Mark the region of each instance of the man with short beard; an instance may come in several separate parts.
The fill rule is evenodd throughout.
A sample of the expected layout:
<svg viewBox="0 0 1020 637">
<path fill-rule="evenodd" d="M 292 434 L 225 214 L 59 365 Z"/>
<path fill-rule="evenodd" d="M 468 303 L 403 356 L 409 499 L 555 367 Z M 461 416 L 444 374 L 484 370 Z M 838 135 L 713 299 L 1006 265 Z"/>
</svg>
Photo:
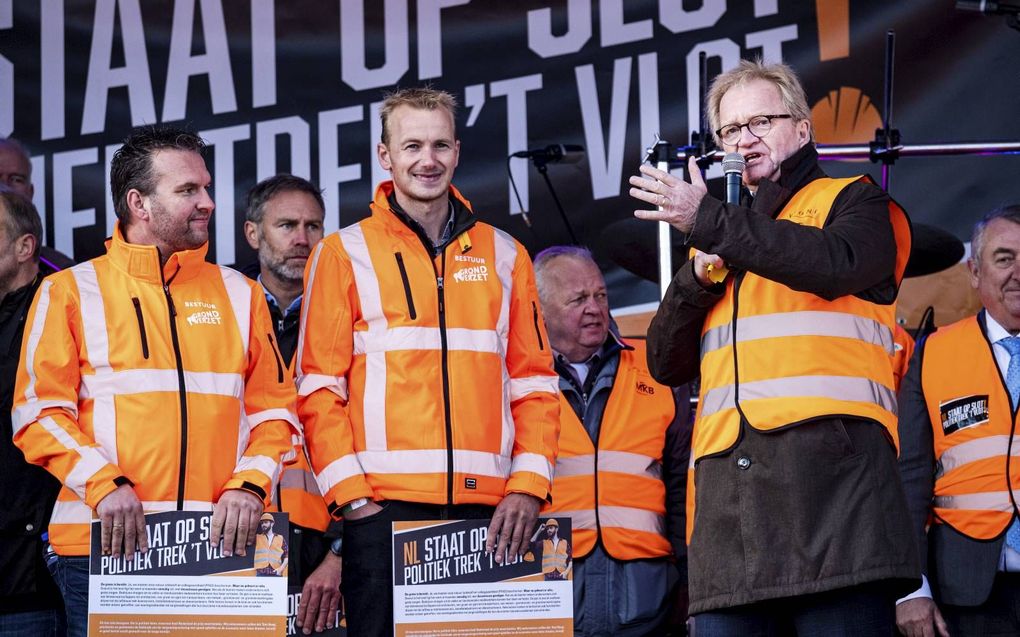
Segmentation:
<svg viewBox="0 0 1020 637">
<path fill-rule="evenodd" d="M 269 498 L 282 456 L 292 450 L 292 435 L 300 432 L 293 411 L 295 393 L 270 334 L 272 327 L 260 288 L 236 271 L 206 262 L 208 227 L 214 206 L 209 191 L 211 179 L 201 154 L 205 142 L 190 132 L 169 128 L 143 127 L 130 136 L 115 154 L 110 167 L 111 190 L 118 219 L 104 255 L 43 279 L 28 315 L 12 410 L 14 441 L 29 461 L 45 468 L 63 483 L 50 520 L 49 537 L 56 553 L 55 578 L 64 596 L 70 636 L 86 635 L 88 624 L 90 529 L 93 518 L 101 521 L 101 552 L 114 557 L 148 549 L 144 514 L 165 511 L 212 511 L 209 541 L 226 555 L 244 555 L 255 539 L 258 521 Z"/>
<path fill-rule="evenodd" d="M 285 363 L 290 369 L 297 340 L 305 264 L 311 249 L 323 236 L 324 204 L 320 190 L 306 179 L 288 174 L 279 174 L 259 182 L 248 193 L 246 210 L 245 235 L 250 246 L 257 251 L 258 260 L 242 271 L 261 283 L 273 322 L 276 340 Z M 290 517 L 289 547 L 292 558 L 288 572 L 289 584 L 302 587 L 297 623 L 308 635 L 313 627 L 319 632 L 332 626 L 340 600 L 341 563 L 339 538 L 342 532 L 342 522 L 330 523 L 330 517 L 310 471 L 302 442 L 295 446 L 295 460 L 287 465 L 273 494 L 272 509 L 286 511 Z"/>
</svg>

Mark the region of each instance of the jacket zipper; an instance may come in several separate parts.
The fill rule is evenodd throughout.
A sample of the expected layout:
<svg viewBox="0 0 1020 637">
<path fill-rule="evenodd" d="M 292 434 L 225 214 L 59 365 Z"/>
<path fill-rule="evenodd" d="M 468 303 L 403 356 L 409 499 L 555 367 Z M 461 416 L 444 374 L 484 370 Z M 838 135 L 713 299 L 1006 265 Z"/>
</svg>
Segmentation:
<svg viewBox="0 0 1020 637">
<path fill-rule="evenodd" d="M 407 303 L 409 315 L 411 320 L 416 320 L 416 313 L 412 293 L 403 258 L 401 252 L 396 252 L 395 257 L 401 277 Z"/>
<path fill-rule="evenodd" d="M 442 379 L 444 412 L 447 446 L 447 501 L 448 505 L 453 505 L 453 487 L 454 463 L 452 421 L 450 398 L 448 359 L 448 342 L 446 326 L 444 277 L 445 271 L 445 248 L 441 254 L 441 261 L 440 268 L 437 274 L 437 282 L 439 325 L 441 342 L 441 373 Z"/>
<path fill-rule="evenodd" d="M 267 333 L 267 337 L 270 347 L 274 354 L 274 357 L 276 361 L 278 370 L 278 383 L 282 384 L 284 381 L 284 377 L 283 366 L 280 352 L 276 346 L 273 335 L 271 333 Z"/>
<path fill-rule="evenodd" d="M 187 402 L 185 379 L 180 343 L 176 323 L 177 312 L 170 291 L 169 287 L 179 271 L 179 267 L 169 281 L 166 280 L 161 269 L 161 278 L 163 278 L 163 290 L 167 303 L 170 322 L 171 337 L 178 374 L 180 411 L 181 415 L 181 438 L 178 485 L 177 510 L 184 510 L 184 497 L 187 455 L 188 429 Z"/>
<path fill-rule="evenodd" d="M 149 351 L 146 332 L 140 301 L 137 297 L 133 297 L 132 300 L 139 328 L 142 350 L 144 360 L 149 358 Z"/>
<path fill-rule="evenodd" d="M 540 330 L 539 321 L 539 315 L 536 303 L 532 301 L 534 325 L 539 346 L 540 351 L 544 349 L 544 345 Z"/>
</svg>

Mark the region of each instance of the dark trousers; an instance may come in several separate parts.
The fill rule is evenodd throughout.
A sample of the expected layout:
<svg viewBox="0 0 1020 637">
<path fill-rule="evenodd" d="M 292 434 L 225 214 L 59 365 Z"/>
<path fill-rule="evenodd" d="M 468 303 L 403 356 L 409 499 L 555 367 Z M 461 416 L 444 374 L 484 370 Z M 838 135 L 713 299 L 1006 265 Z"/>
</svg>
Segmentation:
<svg viewBox="0 0 1020 637">
<path fill-rule="evenodd" d="M 946 604 L 940 604 L 940 609 L 953 637 L 1014 636 L 1020 635 L 1020 573 L 998 573 L 988 599 L 984 604 L 974 607 L 955 606 Z"/>
<path fill-rule="evenodd" d="M 752 604 L 700 613 L 692 617 L 691 637 L 888 637 L 897 635 L 895 624 L 895 600 L 879 585 L 863 585 L 815 594 L 769 600 Z"/>
<path fill-rule="evenodd" d="M 392 636 L 393 632 L 393 605 L 392 590 L 393 584 L 392 523 L 398 521 L 416 521 L 450 519 L 489 519 L 495 507 L 476 505 L 441 506 L 395 501 L 378 502 L 382 510 L 365 518 L 344 521 L 342 588 L 348 635 L 352 637 Z"/>
<path fill-rule="evenodd" d="M 67 637 L 86 637 L 88 630 L 89 563 L 89 557 L 66 557 L 58 556 L 49 565 L 54 579 L 63 596 L 66 618 Z"/>
</svg>

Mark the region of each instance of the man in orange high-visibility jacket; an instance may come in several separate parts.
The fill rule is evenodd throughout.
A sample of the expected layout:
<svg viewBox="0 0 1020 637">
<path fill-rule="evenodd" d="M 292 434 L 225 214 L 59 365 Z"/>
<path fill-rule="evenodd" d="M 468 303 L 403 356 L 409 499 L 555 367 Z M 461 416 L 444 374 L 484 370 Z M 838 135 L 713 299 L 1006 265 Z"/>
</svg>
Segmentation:
<svg viewBox="0 0 1020 637">
<path fill-rule="evenodd" d="M 331 513 L 344 516 L 343 591 L 349 630 L 358 635 L 392 635 L 391 521 L 492 517 L 486 546 L 500 562 L 507 551 L 525 551 L 541 503 L 549 496 L 558 425 L 556 381 L 539 308 L 530 259 L 522 246 L 505 233 L 476 220 L 468 202 L 450 183 L 460 154 L 454 123 L 455 100 L 447 93 L 429 89 L 407 89 L 388 96 L 381 108 L 382 140 L 376 149 L 380 163 L 393 177 L 378 186 L 369 218 L 326 237 L 314 250 L 307 269 L 297 361 L 298 405 L 313 468 Z"/>
<path fill-rule="evenodd" d="M 749 625 L 779 625 L 778 631 L 834 635 L 887 635 L 895 629 L 894 599 L 917 587 L 920 570 L 896 468 L 896 396 L 893 370 L 895 301 L 910 250 L 911 234 L 907 214 L 866 176 L 830 179 L 818 165 L 810 107 L 800 81 L 789 66 L 744 60 L 712 81 L 706 107 L 719 146 L 744 160 L 740 203 L 724 203 L 709 194 L 694 157 L 689 163 L 690 182 L 646 165 L 631 181 L 633 197 L 663 209 L 635 211 L 637 217 L 665 221 L 688 235 L 696 254 L 675 275 L 648 329 L 648 367 L 658 381 L 674 386 L 700 376 L 700 396 L 692 437 L 692 476 L 688 480 L 688 570 L 694 631 L 700 634 L 746 634 Z"/>
<path fill-rule="evenodd" d="M 978 314 L 939 329 L 918 343 L 900 394 L 899 429 L 901 433 L 900 471 L 926 577 L 923 587 L 897 604 L 897 622 L 902 633 L 911 637 L 925 635 L 1020 635 L 1020 517 L 1016 496 L 1020 488 L 1020 335 L 1020 204 L 991 211 L 974 228 L 968 267 L 983 308 Z"/>
<path fill-rule="evenodd" d="M 559 537 L 559 523 L 555 518 L 551 518 L 544 523 L 540 523 L 531 539 L 531 559 L 536 554 L 541 555 L 542 565 L 542 572 L 546 580 L 562 580 L 569 576 L 569 568 L 571 564 L 571 552 L 568 540 Z M 530 559 L 526 553 L 525 560 Z"/>
<path fill-rule="evenodd" d="M 204 142 L 190 132 L 148 126 L 134 132 L 112 158 L 111 183 L 118 220 L 106 254 L 44 279 L 28 316 L 14 400 L 14 439 L 29 461 L 43 466 L 64 484 L 50 518 L 49 537 L 57 556 L 57 581 L 64 595 L 70 635 L 84 635 L 87 627 L 89 531 L 93 516 L 101 520 L 101 548 L 113 556 L 147 550 L 144 513 L 177 510 L 212 510 L 211 544 L 223 543 L 224 554 L 242 554 L 254 542 L 259 518 L 297 430 L 294 387 L 272 340 L 272 327 L 261 288 L 238 272 L 206 262 L 208 226 L 214 205 L 208 193 L 210 177 L 201 154 Z"/>
<path fill-rule="evenodd" d="M 245 236 L 250 246 L 257 251 L 257 260 L 241 271 L 262 284 L 273 324 L 277 344 L 285 365 L 292 371 L 297 340 L 300 309 L 303 291 L 303 273 L 312 248 L 323 236 L 324 204 L 320 190 L 308 180 L 288 174 L 279 174 L 259 182 L 248 193 L 244 228 Z M 289 514 L 289 551 L 293 556 L 288 569 L 289 586 L 301 586 L 301 596 L 296 619 L 297 627 L 320 631 L 332 627 L 340 601 L 341 564 L 338 539 L 342 532 L 342 522 L 331 520 L 309 466 L 302 439 L 296 436 L 293 460 L 286 463 L 273 495 L 271 510 L 283 510 Z"/>
<path fill-rule="evenodd" d="M 611 322 L 605 281 L 589 250 L 575 246 L 553 246 L 535 256 L 536 279 L 561 390 L 561 425 L 552 501 L 543 508 L 542 515 L 570 516 L 574 583 L 574 633 L 579 636 L 610 634 L 623 637 L 666 633 L 668 620 L 676 616 L 681 625 L 686 613 L 686 547 L 684 541 L 684 498 L 690 439 L 688 401 L 652 379 L 646 364 L 643 341 L 620 338 Z"/>
</svg>

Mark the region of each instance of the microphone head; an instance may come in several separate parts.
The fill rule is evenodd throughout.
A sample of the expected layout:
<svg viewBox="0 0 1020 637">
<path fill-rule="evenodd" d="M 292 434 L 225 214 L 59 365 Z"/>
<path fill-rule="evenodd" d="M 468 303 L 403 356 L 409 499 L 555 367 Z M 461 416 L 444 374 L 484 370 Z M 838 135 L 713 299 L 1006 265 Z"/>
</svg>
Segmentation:
<svg viewBox="0 0 1020 637">
<path fill-rule="evenodd" d="M 583 146 L 575 144 L 560 144 L 556 146 L 560 149 L 559 157 L 556 160 L 565 163 L 577 163 L 581 161 L 585 153 L 585 150 Z"/>
<path fill-rule="evenodd" d="M 746 165 L 746 159 L 739 153 L 733 152 L 725 155 L 722 162 L 722 167 L 724 174 L 738 173 L 738 174 L 742 173 Z"/>
</svg>

